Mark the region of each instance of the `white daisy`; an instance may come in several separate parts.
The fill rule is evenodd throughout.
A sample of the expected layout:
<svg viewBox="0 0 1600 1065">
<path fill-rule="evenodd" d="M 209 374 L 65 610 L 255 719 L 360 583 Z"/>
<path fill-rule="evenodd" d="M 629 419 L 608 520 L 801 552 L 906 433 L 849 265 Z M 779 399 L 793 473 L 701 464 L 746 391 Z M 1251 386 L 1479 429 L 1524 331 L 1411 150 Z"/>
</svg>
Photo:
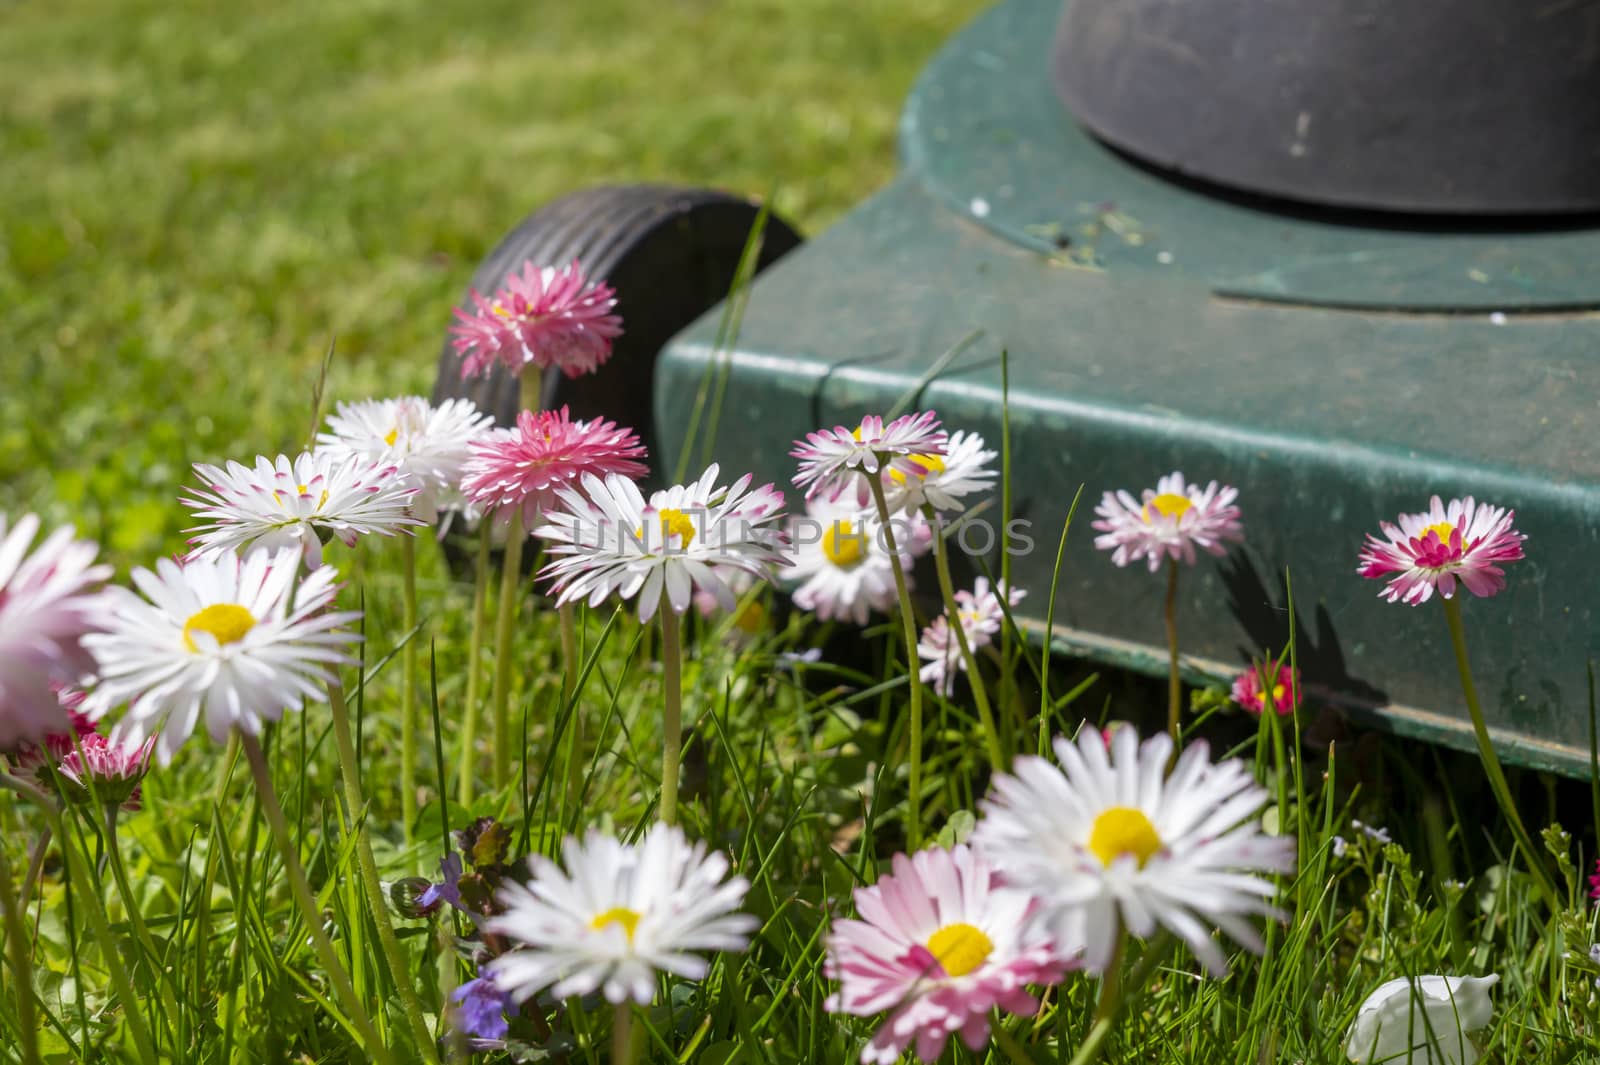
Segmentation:
<svg viewBox="0 0 1600 1065">
<path fill-rule="evenodd" d="M 534 533 L 553 542 L 547 551 L 553 558 L 541 575 L 552 579 L 559 604 L 584 600 L 595 606 L 613 595 L 625 600 L 638 596 L 638 618 L 647 622 L 664 600 L 680 615 L 690 607 L 695 588 L 711 593 L 723 610 L 733 610 L 737 600 L 724 575 L 737 569 L 768 580 L 773 566 L 785 564 L 780 531 L 771 525 L 782 516 L 783 496 L 770 484 L 750 490 L 750 474 L 726 488 L 716 487 L 719 466 L 712 464 L 696 482 L 654 492 L 647 501 L 629 478 L 613 474 L 602 480 L 586 473 L 581 486 L 557 489 L 562 509 L 547 512 L 547 522 Z"/>
<path fill-rule="evenodd" d="M 1003 593 L 1009 606 L 1016 606 L 1026 594 L 1022 589 L 1007 589 L 1003 581 L 992 588 L 986 577 L 978 577 L 971 592 L 963 590 L 955 593 L 959 619 L 969 646 L 974 652 L 990 644 L 1003 625 L 1006 616 L 999 597 Z M 926 662 L 921 668 L 921 680 L 933 686 L 939 694 L 947 698 L 952 694 L 955 676 L 967 668 L 947 612 L 937 617 L 922 633 L 917 648 L 919 657 Z"/>
<path fill-rule="evenodd" d="M 433 522 L 442 508 L 460 508 L 462 470 L 472 455 L 470 445 L 493 426 L 493 416 L 479 411 L 468 398 L 449 399 L 436 408 L 420 395 L 340 404 L 328 420 L 328 430 L 318 436 L 318 450 L 337 456 L 358 455 L 372 463 L 393 464 L 419 488 L 411 503 L 412 513 L 424 522 Z"/>
<path fill-rule="evenodd" d="M 1363 1003 L 1345 1041 L 1345 1054 L 1356 1065 L 1411 1062 L 1415 1065 L 1471 1065 L 1479 1059 L 1479 1051 L 1465 1033 L 1489 1026 L 1494 1009 L 1489 993 L 1500 977 L 1493 974 L 1481 978 L 1429 975 L 1410 980 L 1401 977 L 1382 984 Z"/>
<path fill-rule="evenodd" d="M 912 476 L 927 469 L 916 459 L 944 455 L 947 438 L 934 411 L 903 415 L 886 424 L 881 416 L 867 415 L 854 430 L 841 426 L 809 433 L 804 441 L 796 441 L 791 457 L 800 459 L 800 469 L 793 481 L 797 487 L 810 486 L 806 498 L 824 494 L 835 494 L 848 485 L 856 473 L 877 474 L 882 470 L 897 470 Z"/>
<path fill-rule="evenodd" d="M 1164 780 L 1173 741 L 1163 732 L 1140 744 L 1134 727 L 1116 728 L 1108 744 L 1099 730 L 1085 727 L 1076 743 L 1059 737 L 1053 745 L 1061 767 L 1032 755 L 1016 759 L 1013 775 L 998 776 L 973 839 L 1010 885 L 1039 897 L 1045 919 L 1065 941 L 1086 941 L 1085 967 L 1099 973 L 1109 963 L 1121 928 L 1146 938 L 1162 925 L 1182 939 L 1212 974 L 1224 973 L 1227 962 L 1210 929 L 1214 925 L 1257 954 L 1264 950 L 1261 938 L 1246 915 L 1283 916 L 1270 902 L 1277 888 L 1255 872 L 1289 873 L 1294 869 L 1294 840 L 1266 836 L 1253 816 L 1269 798 L 1239 759 L 1212 765 L 1204 742 L 1188 746 Z"/>
<path fill-rule="evenodd" d="M 97 587 L 112 574 L 110 566 L 93 564 L 98 548 L 93 542 L 75 539 L 72 527 L 56 528 L 30 556 L 27 552 L 41 526 L 38 517 L 27 513 L 8 528 L 7 516 L 0 512 L 0 751 L 12 750 L 22 743 L 41 742 L 51 733 L 71 730 L 52 684 L 70 684 L 93 670 L 94 660 L 81 644 L 85 635 L 99 627 L 103 611 Z"/>
<path fill-rule="evenodd" d="M 360 637 L 341 628 L 360 614 L 329 610 L 337 591 L 335 570 L 322 566 L 297 582 L 300 558 L 295 551 L 257 552 L 243 558 L 228 553 L 177 563 L 163 558 L 154 572 L 138 568 L 131 577 L 145 598 L 121 588 L 109 590 L 107 631 L 84 640 L 98 662 L 99 681 L 84 707 L 96 719 L 124 701 L 130 704 L 116 731 L 117 739 L 136 744 L 159 732 L 156 753 L 164 766 L 193 731 L 202 713 L 210 736 L 221 743 L 233 728 L 258 736 L 263 722 L 274 721 L 306 699 L 319 700 L 335 666 L 351 662 L 343 648 Z"/>
<path fill-rule="evenodd" d="M 959 431 L 949 436 L 944 454 L 912 455 L 912 468 L 891 467 L 885 474 L 884 485 L 890 513 L 898 511 L 917 512 L 927 503 L 940 512 L 963 510 L 962 497 L 991 488 L 998 473 L 987 465 L 999 456 L 997 451 L 986 449 L 984 439 L 977 434 Z"/>
<path fill-rule="evenodd" d="M 213 554 L 245 548 L 270 551 L 293 546 L 304 553 L 309 568 L 320 566 L 323 537 L 336 536 L 349 547 L 366 534 L 392 535 L 406 527 L 424 524 L 408 512 L 417 488 L 392 462 L 380 464 L 352 453 L 306 452 L 292 460 L 280 454 L 275 461 L 259 455 L 254 468 L 230 461 L 225 469 L 198 463 L 194 468 L 204 486 L 181 501 L 211 523 L 192 528 L 198 554 Z"/>
<path fill-rule="evenodd" d="M 790 528 L 793 567 L 785 573 L 785 579 L 798 584 L 791 595 L 796 605 L 816 615 L 819 620 L 849 619 L 861 627 L 867 624 L 870 610 L 889 614 L 898 601 L 891 559 L 877 514 L 862 508 L 851 492 L 839 497 L 818 496 L 807 501 L 807 516 L 795 519 Z M 931 545 L 931 531 L 920 515 L 896 520 L 894 531 L 899 563 L 909 576 L 916 554 Z"/>
<path fill-rule="evenodd" d="M 520 946 L 486 964 L 485 969 L 519 1004 L 546 987 L 559 999 L 601 991 L 613 1005 L 629 1000 L 645 1006 L 654 998 L 656 973 L 665 971 L 693 981 L 705 977 L 709 963 L 693 951 L 742 951 L 759 921 L 737 911 L 749 886 L 742 877 L 725 878 L 730 864 L 721 852 L 708 853 L 703 843 L 691 844 L 677 827 L 657 824 L 634 846 L 592 831 L 583 841 L 568 837 L 563 844 L 565 871 L 540 854 L 528 859 L 534 877 L 527 886 L 509 881 L 497 894 L 506 911 L 484 923 L 488 931 L 509 937 Z"/>
<path fill-rule="evenodd" d="M 1196 546 L 1220 558 L 1226 551 L 1225 543 L 1243 541 L 1240 509 L 1234 503 L 1238 494 L 1235 488 L 1212 481 L 1203 489 L 1194 484 L 1187 484 L 1181 471 L 1161 478 L 1155 490 L 1144 489 L 1141 500 L 1136 500 L 1126 491 L 1106 492 L 1096 509 L 1097 519 L 1091 526 L 1103 534 L 1095 539 L 1096 548 L 1113 551 L 1112 560 L 1119 568 L 1144 557 L 1151 572 L 1156 572 L 1167 557 L 1192 565 L 1196 559 Z"/>
</svg>

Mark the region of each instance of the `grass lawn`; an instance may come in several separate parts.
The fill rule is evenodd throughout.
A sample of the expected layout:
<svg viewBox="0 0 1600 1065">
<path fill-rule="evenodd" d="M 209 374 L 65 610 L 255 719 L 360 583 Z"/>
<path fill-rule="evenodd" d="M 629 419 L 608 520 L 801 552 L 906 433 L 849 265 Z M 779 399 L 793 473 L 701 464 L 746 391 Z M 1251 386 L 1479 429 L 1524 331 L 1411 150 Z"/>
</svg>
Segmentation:
<svg viewBox="0 0 1600 1065">
<path fill-rule="evenodd" d="M 893 173 L 893 131 L 903 97 L 924 61 L 985 0 L 558 0 L 440 4 L 403 0 L 271 4 L 68 0 L 0 6 L 0 509 L 74 521 L 123 564 L 180 548 L 183 518 L 170 504 L 191 463 L 294 448 L 304 439 L 311 382 L 331 336 L 339 341 L 329 394 L 341 398 L 427 390 L 448 317 L 478 260 L 526 213 L 557 195 L 593 183 L 658 179 L 776 195 L 778 209 L 813 233 Z"/>
</svg>

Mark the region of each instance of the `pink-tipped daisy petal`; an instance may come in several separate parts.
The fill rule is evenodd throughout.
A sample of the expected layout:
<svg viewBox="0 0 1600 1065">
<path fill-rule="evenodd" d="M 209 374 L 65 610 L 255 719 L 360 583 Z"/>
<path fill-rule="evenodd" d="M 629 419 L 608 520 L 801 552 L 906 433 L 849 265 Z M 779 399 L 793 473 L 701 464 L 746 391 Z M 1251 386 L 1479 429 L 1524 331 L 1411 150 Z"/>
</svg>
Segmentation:
<svg viewBox="0 0 1600 1065">
<path fill-rule="evenodd" d="M 1003 581 L 992 588 L 987 578 L 979 576 L 972 591 L 961 590 L 955 593 L 959 621 L 965 633 L 968 645 L 974 652 L 989 645 L 1004 624 L 1005 612 L 1000 596 L 1004 593 L 1007 606 L 1016 606 L 1026 594 L 1023 589 L 1007 589 Z M 955 677 L 968 669 L 947 612 L 936 617 L 922 633 L 916 649 L 923 662 L 920 675 L 923 682 L 931 685 L 939 695 L 949 698 L 953 692 Z"/>
<path fill-rule="evenodd" d="M 1039 1006 L 1028 985 L 1057 983 L 1074 964 L 1075 944 L 1060 942 L 1033 919 L 1036 901 L 1026 893 L 1004 886 L 995 868 L 964 844 L 950 850 L 932 849 L 893 858 L 893 873 L 854 893 L 859 919 L 836 920 L 828 937 L 824 973 L 841 986 L 825 1003 L 826 1010 L 865 1017 L 888 1011 L 889 1016 L 861 1052 L 864 1065 L 892 1065 L 913 1044 L 924 1063 L 938 1059 L 951 1035 L 959 1034 L 970 1049 L 979 1051 L 988 1040 L 990 1014 L 996 1010 L 1027 1015 Z"/>
<path fill-rule="evenodd" d="M 621 319 L 614 313 L 616 294 L 606 283 L 589 280 L 576 259 L 563 269 L 526 262 L 520 273 L 512 273 L 492 299 L 474 290 L 470 293 L 476 311 L 455 310 L 457 321 L 451 328 L 453 346 L 462 359 L 461 373 L 464 378 L 485 374 L 497 363 L 518 376 L 529 366 L 540 370 L 553 366 L 570 378 L 594 371 L 609 358 L 614 340 L 622 334 Z"/>
<path fill-rule="evenodd" d="M 293 459 L 281 454 L 274 460 L 259 455 L 253 468 L 231 461 L 223 468 L 201 463 L 193 467 L 202 484 L 180 500 L 208 523 L 191 528 L 196 557 L 244 550 L 274 552 L 288 547 L 301 551 L 309 568 L 321 565 L 323 538 L 334 537 L 352 547 L 361 536 L 406 533 L 423 522 L 411 514 L 411 504 L 419 489 L 393 462 L 374 462 L 356 453 L 304 452 Z"/>
<path fill-rule="evenodd" d="M 1458 582 L 1476 597 L 1494 596 L 1506 586 L 1502 563 L 1523 559 L 1524 535 L 1513 528 L 1514 510 L 1479 504 L 1471 497 L 1451 500 L 1448 506 L 1436 495 L 1425 513 L 1400 515 L 1398 524 L 1380 522 L 1386 541 L 1369 535 L 1359 557 L 1358 574 L 1369 579 L 1389 579 L 1379 596 L 1389 601 L 1418 605 L 1429 600 L 1436 591 L 1445 600 L 1454 597 Z"/>
<path fill-rule="evenodd" d="M 493 427 L 493 416 L 479 411 L 469 399 L 450 399 L 436 406 L 420 395 L 339 404 L 328 420 L 327 430 L 318 436 L 318 450 L 335 456 L 356 455 L 376 465 L 393 465 L 419 489 L 411 502 L 412 513 L 425 522 L 434 522 L 441 510 L 459 507 L 462 472 L 471 454 L 470 445 Z"/>
<path fill-rule="evenodd" d="M 835 495 L 854 485 L 856 474 L 879 476 L 896 471 L 910 478 L 926 474 L 928 458 L 943 458 L 948 440 L 934 411 L 903 415 L 886 423 L 879 415 L 867 415 L 854 430 L 841 425 L 809 433 L 803 441 L 797 441 L 790 455 L 800 460 L 799 471 L 793 480 L 796 487 L 807 488 L 807 499 L 822 494 Z"/>
<path fill-rule="evenodd" d="M 1204 488 L 1186 482 L 1180 471 L 1159 479 L 1156 489 L 1145 489 L 1137 501 L 1126 491 L 1106 492 L 1096 509 L 1097 519 L 1091 526 L 1103 534 L 1094 539 L 1096 548 L 1112 551 L 1112 561 L 1120 567 L 1144 558 L 1152 574 L 1169 558 L 1191 565 L 1196 561 L 1196 547 L 1218 557 L 1226 553 L 1226 543 L 1244 540 L 1236 489 L 1213 481 Z"/>
<path fill-rule="evenodd" d="M 12 524 L 0 512 L 0 752 L 43 741 L 47 735 L 72 728 L 58 698 L 56 686 L 72 683 L 94 670 L 94 659 L 83 645 L 84 637 L 102 627 L 105 614 L 98 587 L 111 573 L 110 566 L 95 564 L 96 544 L 76 539 L 70 526 L 56 529 L 30 554 L 29 549 L 40 527 L 40 519 L 29 513 Z"/>
<path fill-rule="evenodd" d="M 639 478 L 649 471 L 639 460 L 647 455 L 636 434 L 607 420 L 573 421 L 566 405 L 558 410 L 522 411 L 514 427 L 493 431 L 472 444 L 462 483 L 463 492 L 474 504 L 501 517 L 509 517 L 512 508 L 521 508 L 524 530 L 532 530 L 541 522 L 543 513 L 558 505 L 558 489 L 580 489 L 583 476 Z"/>
</svg>

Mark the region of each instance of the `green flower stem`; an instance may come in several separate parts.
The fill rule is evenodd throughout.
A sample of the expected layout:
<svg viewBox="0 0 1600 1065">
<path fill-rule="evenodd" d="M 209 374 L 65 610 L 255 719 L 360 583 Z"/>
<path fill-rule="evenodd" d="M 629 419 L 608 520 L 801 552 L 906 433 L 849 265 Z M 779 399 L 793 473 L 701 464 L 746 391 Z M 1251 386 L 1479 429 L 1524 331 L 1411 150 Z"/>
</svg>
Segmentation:
<svg viewBox="0 0 1600 1065">
<path fill-rule="evenodd" d="M 925 504 L 922 509 L 924 517 L 935 531 L 934 542 L 936 566 L 949 626 L 956 638 L 963 658 L 984 734 L 986 748 L 992 770 L 996 773 L 1004 772 L 1007 764 L 1005 749 L 999 734 L 977 660 L 960 619 L 960 609 L 955 597 L 950 571 L 947 546 L 941 533 L 938 514 L 931 505 Z"/>
<path fill-rule="evenodd" d="M 417 811 L 416 763 L 416 733 L 417 729 L 415 699 L 417 662 L 417 648 L 415 639 L 407 639 L 401 649 L 401 736 L 402 758 L 400 769 L 401 808 L 403 837 L 408 849 L 411 843 Z M 402 555 L 403 597 L 402 632 L 410 634 L 417 626 L 416 557 L 414 537 L 408 533 L 400 535 Z"/>
<path fill-rule="evenodd" d="M 1176 559 L 1169 559 L 1167 566 L 1167 585 L 1165 603 L 1165 623 L 1169 652 L 1168 732 L 1172 739 L 1175 753 L 1180 743 L 1180 714 L 1182 687 L 1179 659 L 1176 619 L 1177 592 L 1179 571 Z"/>
<path fill-rule="evenodd" d="M 116 803 L 100 803 L 104 818 L 105 841 L 113 877 L 129 919 L 129 923 L 147 958 L 153 974 L 163 1009 L 170 1025 L 176 1025 L 181 1017 L 173 987 L 174 976 L 162 967 L 159 953 L 143 919 L 142 910 L 131 886 L 121 854 L 117 835 L 118 807 Z"/>
<path fill-rule="evenodd" d="M 1158 938 L 1147 946 L 1138 963 L 1125 981 L 1119 980 L 1126 939 L 1124 932 L 1114 953 L 1112 965 L 1108 968 L 1090 1031 L 1068 1065 L 1089 1065 L 1099 1059 L 1102 1046 L 1114 1028 L 1120 1014 L 1132 996 L 1141 991 L 1164 958 L 1171 943 L 1171 935 L 1163 931 Z"/>
<path fill-rule="evenodd" d="M 270 771 L 258 739 L 254 736 L 240 731 L 239 739 L 256 784 L 260 806 L 266 817 L 281 854 L 292 891 L 306 925 L 306 932 L 342 1006 L 364 1045 L 363 1049 L 378 1065 L 394 1065 L 394 1059 L 379 1037 L 373 1023 L 356 995 L 350 980 L 322 926 L 321 915 L 305 874 L 271 781 Z"/>
<path fill-rule="evenodd" d="M 576 624 L 576 607 L 570 602 L 563 602 L 558 607 L 558 614 L 560 625 L 560 642 L 563 661 L 562 688 L 562 701 L 570 699 L 580 665 L 578 654 Z"/>
<path fill-rule="evenodd" d="M 1114 932 L 1117 940 L 1110 960 L 1103 974 L 1094 1017 L 1096 1021 L 1113 1018 L 1120 1007 L 1122 996 L 1122 969 L 1125 958 L 1128 938 L 1125 929 L 1120 926 L 1120 918 L 1113 917 L 1118 926 Z"/>
<path fill-rule="evenodd" d="M 510 648 L 513 628 L 520 602 L 522 549 L 525 537 L 520 507 L 513 507 L 502 563 L 502 575 L 495 630 L 494 664 L 495 668 L 492 695 L 493 786 L 499 791 L 510 782 L 512 758 L 509 704 L 512 660 Z"/>
<path fill-rule="evenodd" d="M 37 883 L 53 834 L 47 825 L 41 832 L 30 852 L 30 861 L 18 893 L 20 909 L 26 910 L 32 897 L 33 886 Z"/>
<path fill-rule="evenodd" d="M 680 632 L 681 620 L 664 593 L 659 610 L 663 643 L 662 651 L 664 696 L 663 753 L 660 807 L 660 821 L 667 825 L 676 824 L 681 752 L 681 659 Z"/>
<path fill-rule="evenodd" d="M 562 705 L 573 702 L 569 716 L 568 729 L 570 733 L 569 746 L 568 790 L 575 798 L 580 792 L 583 776 L 582 746 L 583 720 L 574 699 L 574 689 L 581 666 L 578 648 L 576 606 L 568 601 L 558 606 L 562 660 Z"/>
<path fill-rule="evenodd" d="M 0 845 L 0 908 L 3 912 L 5 940 L 17 1005 L 17 1019 L 20 1037 L 19 1052 L 24 1065 L 40 1065 L 33 971 L 31 960 L 31 951 L 22 917 L 23 904 L 14 890 L 10 866 L 4 847 Z"/>
<path fill-rule="evenodd" d="M 475 736 L 480 707 L 481 687 L 480 683 L 483 634 L 487 624 L 487 594 L 492 523 L 487 515 L 481 520 L 476 557 L 472 622 L 468 654 L 467 687 L 462 725 L 458 773 L 459 800 L 463 807 L 470 808 L 474 798 L 476 767 Z"/>
<path fill-rule="evenodd" d="M 1441 597 L 1465 699 L 1471 716 L 1481 759 L 1496 800 L 1511 827 L 1516 844 L 1522 850 L 1530 870 L 1553 912 L 1561 912 L 1560 894 L 1555 883 L 1519 814 L 1487 728 L 1471 672 L 1458 599 Z"/>
<path fill-rule="evenodd" d="M 615 1007 L 614 1020 L 612 1035 L 612 1065 L 633 1065 L 632 1038 L 632 1004 L 627 1000 Z"/>
<path fill-rule="evenodd" d="M 865 478 L 870 488 L 882 527 L 900 606 L 910 697 L 910 735 L 909 794 L 907 804 L 906 834 L 908 851 L 920 849 L 921 793 L 923 732 L 922 698 L 915 617 L 897 547 L 881 479 L 868 473 Z"/>
<path fill-rule="evenodd" d="M 1036 1065 L 1035 1060 L 1021 1044 L 1014 1035 L 1005 1028 L 997 1017 L 991 1024 L 991 1031 L 995 1042 L 1011 1061 L 1013 1065 Z"/>
<path fill-rule="evenodd" d="M 338 681 L 330 681 L 327 687 L 350 825 L 357 838 L 357 857 L 364 889 L 383 953 L 419 1051 L 429 1061 L 438 1061 L 434 1042 L 424 1017 L 422 1006 L 395 933 L 381 885 L 364 813 L 364 805 L 353 738 L 342 687 Z"/>
<path fill-rule="evenodd" d="M 468 1044 L 467 1034 L 460 1024 L 454 1023 L 451 1017 L 454 1007 L 450 1005 L 453 993 L 458 985 L 458 970 L 461 963 L 456 949 L 455 922 L 443 919 L 436 924 L 434 949 L 438 960 L 439 982 L 439 1000 L 444 1004 L 441 1011 L 445 1026 L 445 1058 L 452 1065 L 470 1062 L 472 1053 Z"/>
</svg>

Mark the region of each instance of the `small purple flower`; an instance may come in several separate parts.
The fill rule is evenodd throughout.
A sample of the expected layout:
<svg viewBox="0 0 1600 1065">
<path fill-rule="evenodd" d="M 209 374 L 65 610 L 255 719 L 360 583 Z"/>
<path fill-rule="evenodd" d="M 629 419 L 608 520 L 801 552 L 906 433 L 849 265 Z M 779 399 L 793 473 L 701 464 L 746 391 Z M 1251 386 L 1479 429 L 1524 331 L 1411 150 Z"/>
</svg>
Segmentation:
<svg viewBox="0 0 1600 1065">
<path fill-rule="evenodd" d="M 498 988 L 490 976 L 481 976 L 459 986 L 451 996 L 457 1005 L 454 1014 L 455 1023 L 459 1030 L 475 1039 L 498 1042 L 504 1039 L 509 1029 L 508 1017 L 517 1015 L 517 1007 L 508 993 Z"/>
<path fill-rule="evenodd" d="M 461 911 L 461 901 L 458 883 L 463 871 L 462 859 L 457 852 L 449 852 L 440 862 L 441 873 L 444 879 L 441 883 L 431 885 L 417 898 L 417 905 L 425 913 L 432 913 L 442 902 L 446 902 Z"/>
</svg>

